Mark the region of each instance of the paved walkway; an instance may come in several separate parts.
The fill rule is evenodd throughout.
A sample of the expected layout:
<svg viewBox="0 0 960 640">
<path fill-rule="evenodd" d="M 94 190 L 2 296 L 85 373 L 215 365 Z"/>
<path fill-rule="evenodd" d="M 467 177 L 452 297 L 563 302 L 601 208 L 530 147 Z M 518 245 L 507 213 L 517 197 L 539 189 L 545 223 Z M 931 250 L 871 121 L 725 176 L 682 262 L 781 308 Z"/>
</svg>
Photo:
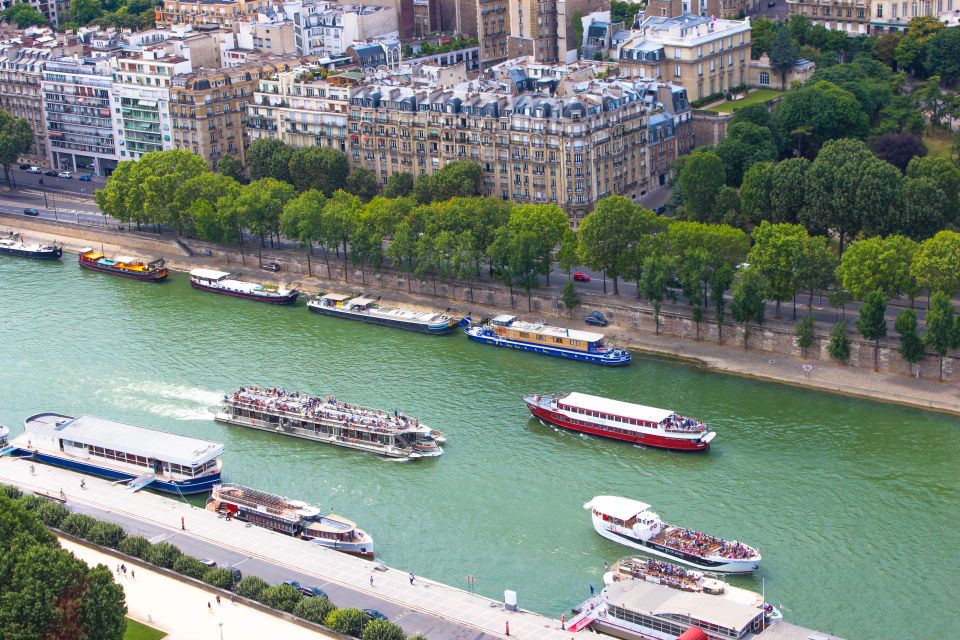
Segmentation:
<svg viewBox="0 0 960 640">
<path fill-rule="evenodd" d="M 168 640 L 194 640 L 198 638 L 219 639 L 221 630 L 224 640 L 248 638 L 281 638 L 285 640 L 311 640 L 335 636 L 316 632 L 245 605 L 232 603 L 225 599 L 218 605 L 214 594 L 148 569 L 137 567 L 133 578 L 128 568 L 127 574 L 115 575 L 115 579 L 124 589 L 129 617 L 166 632 Z M 89 565 L 103 564 L 114 570 L 121 559 L 61 538 L 61 546 Z"/>
<path fill-rule="evenodd" d="M 375 587 L 371 588 L 369 578 L 375 566 L 372 562 L 340 553 L 237 521 L 227 521 L 214 513 L 176 500 L 145 492 L 132 494 L 123 486 L 87 476 L 85 490 L 79 489 L 81 474 L 59 468 L 37 465 L 36 473 L 31 475 L 29 461 L 0 457 L 0 481 L 16 485 L 31 491 L 56 495 L 62 490 L 66 492 L 68 508 L 73 504 L 95 506 L 165 528 L 169 531 L 214 543 L 222 547 L 277 564 L 325 580 L 438 617 L 495 637 L 506 637 L 505 631 L 508 623 L 511 638 L 547 640 L 570 640 L 571 634 L 560 630 L 560 622 L 529 611 L 506 611 L 501 603 L 457 588 L 417 576 L 411 585 L 407 572 L 393 568 L 375 573 Z M 185 521 L 186 531 L 181 531 L 181 517 Z"/>
</svg>

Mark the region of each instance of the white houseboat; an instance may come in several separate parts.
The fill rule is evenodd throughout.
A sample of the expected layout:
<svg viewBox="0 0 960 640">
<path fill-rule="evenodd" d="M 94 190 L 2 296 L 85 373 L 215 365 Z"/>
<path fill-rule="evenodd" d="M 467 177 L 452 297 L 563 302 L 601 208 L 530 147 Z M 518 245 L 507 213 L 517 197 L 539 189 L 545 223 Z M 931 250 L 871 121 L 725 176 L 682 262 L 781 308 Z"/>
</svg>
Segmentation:
<svg viewBox="0 0 960 640">
<path fill-rule="evenodd" d="M 190 283 L 193 288 L 229 296 L 280 305 L 294 304 L 299 294 L 298 290 L 279 287 L 272 285 L 245 281 L 232 278 L 230 273 L 216 270 L 200 268 L 190 271 Z"/>
<path fill-rule="evenodd" d="M 129 481 L 129 489 L 138 490 L 145 486 L 175 494 L 190 494 L 207 492 L 220 481 L 223 444 L 179 435 L 91 416 L 74 417 L 55 413 L 41 413 L 28 417 L 24 422 L 25 432 L 13 440 L 18 449 L 16 455 L 81 472 L 117 480 Z"/>
<path fill-rule="evenodd" d="M 593 526 L 601 536 L 629 547 L 635 548 L 650 554 L 671 559 L 707 571 L 742 574 L 750 573 L 758 567 L 761 557 L 757 550 L 738 541 L 729 541 L 687 528 L 667 524 L 662 522 L 657 514 L 649 510 L 651 505 L 631 499 L 612 496 L 597 496 L 583 506 L 591 512 Z"/>
<path fill-rule="evenodd" d="M 363 321 L 369 323 L 400 328 L 418 332 L 437 335 L 450 333 L 461 321 L 443 313 L 431 312 L 424 312 L 411 309 L 381 305 L 374 299 L 361 296 L 354 297 L 349 294 L 329 293 L 310 300 L 307 305 L 310 311 L 326 315 Z"/>
</svg>

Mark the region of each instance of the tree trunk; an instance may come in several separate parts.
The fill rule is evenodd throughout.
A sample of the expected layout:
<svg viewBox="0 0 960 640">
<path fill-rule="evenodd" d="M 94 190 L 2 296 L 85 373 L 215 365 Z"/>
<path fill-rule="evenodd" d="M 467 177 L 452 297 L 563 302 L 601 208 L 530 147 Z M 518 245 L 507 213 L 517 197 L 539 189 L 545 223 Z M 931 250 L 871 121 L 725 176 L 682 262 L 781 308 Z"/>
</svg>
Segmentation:
<svg viewBox="0 0 960 640">
<path fill-rule="evenodd" d="M 349 282 L 348 263 L 348 258 L 347 253 L 346 242 L 344 239 L 343 244 L 343 258 L 344 266 L 343 264 L 345 282 Z M 339 247 L 338 250 L 339 253 Z"/>
<path fill-rule="evenodd" d="M 408 293 L 412 293 L 412 278 L 413 276 L 412 271 L 407 278 L 408 289 Z"/>
<path fill-rule="evenodd" d="M 655 335 L 659 335 L 659 322 L 660 306 L 659 302 L 655 302 L 654 305 L 655 334 Z"/>
<path fill-rule="evenodd" d="M 308 276 L 312 276 L 311 254 L 312 252 L 312 245 L 308 244 L 307 258 L 308 266 Z"/>
<path fill-rule="evenodd" d="M 944 358 L 941 354 L 939 361 L 939 381 L 943 383 L 943 362 Z"/>
<path fill-rule="evenodd" d="M 613 294 L 615 295 L 619 295 L 618 284 L 618 277 L 614 276 L 613 279 Z"/>
<path fill-rule="evenodd" d="M 433 294 L 435 298 L 438 295 L 437 292 L 437 280 L 435 275 L 434 274 L 432 278 L 433 286 Z"/>
<path fill-rule="evenodd" d="M 793 310 L 792 317 L 795 321 L 797 317 L 796 312 L 796 294 L 794 294 L 793 299 Z"/>
<path fill-rule="evenodd" d="M 779 298 L 775 300 L 775 316 L 778 320 L 781 316 L 781 302 Z"/>
<path fill-rule="evenodd" d="M 329 252 L 328 248 L 324 245 L 324 252 L 323 250 L 324 260 L 326 265 L 327 275 L 328 278 L 332 278 L 330 265 L 329 260 Z"/>
<path fill-rule="evenodd" d="M 514 304 L 514 294 L 512 286 L 512 282 L 508 285 L 510 297 L 510 301 L 511 309 L 513 309 L 515 305 Z"/>
<path fill-rule="evenodd" d="M 879 338 L 875 340 L 875 354 L 874 371 L 877 372 L 878 370 L 879 343 L 879 342 Z"/>
<path fill-rule="evenodd" d="M 606 277 L 605 271 L 602 271 L 603 285 L 603 291 L 606 295 L 607 292 L 607 288 Z"/>
<path fill-rule="evenodd" d="M 528 312 L 532 312 L 532 296 L 531 291 L 527 290 L 528 298 Z"/>
</svg>

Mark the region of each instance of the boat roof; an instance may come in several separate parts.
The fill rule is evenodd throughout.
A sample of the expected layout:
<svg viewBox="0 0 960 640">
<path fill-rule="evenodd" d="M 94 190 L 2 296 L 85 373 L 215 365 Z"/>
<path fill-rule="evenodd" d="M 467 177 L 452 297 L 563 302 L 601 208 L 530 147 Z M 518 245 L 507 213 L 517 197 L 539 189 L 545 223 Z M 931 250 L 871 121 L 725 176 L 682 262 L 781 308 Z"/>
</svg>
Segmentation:
<svg viewBox="0 0 960 640">
<path fill-rule="evenodd" d="M 749 627 L 754 620 L 764 614 L 759 608 L 720 597 L 703 593 L 681 591 L 642 580 L 628 580 L 614 583 L 604 589 L 606 599 L 610 604 L 643 614 L 666 618 L 674 614 L 736 631 L 738 635 Z"/>
<path fill-rule="evenodd" d="M 605 398 L 577 392 L 573 392 L 558 400 L 565 404 L 600 413 L 605 413 L 658 424 L 675 413 L 671 410 L 662 409 Z"/>
<path fill-rule="evenodd" d="M 651 505 L 632 499 L 614 496 L 596 496 L 590 502 L 585 505 L 585 508 L 592 508 L 605 514 L 620 520 L 627 520 L 636 515 L 649 509 Z"/>
<path fill-rule="evenodd" d="M 604 339 L 604 334 L 574 329 L 571 329 L 538 323 L 521 322 L 515 321 L 508 326 L 513 329 L 528 331 L 545 335 L 560 337 L 566 337 L 587 342 L 597 342 Z"/>
<path fill-rule="evenodd" d="M 61 438 L 89 445 L 118 450 L 127 453 L 187 466 L 197 466 L 219 457 L 224 451 L 224 444 L 109 420 L 93 416 L 70 417 L 57 414 L 44 413 L 29 417 L 25 422 L 25 431 L 55 438 Z"/>
<path fill-rule="evenodd" d="M 373 299 L 362 297 L 353 298 L 350 302 L 352 306 L 363 306 L 370 305 L 376 301 Z"/>
<path fill-rule="evenodd" d="M 513 321 L 517 320 L 517 316 L 508 314 L 499 314 L 501 315 L 494 316 L 491 320 L 492 323 L 499 324 L 508 324 Z"/>
<path fill-rule="evenodd" d="M 354 530 L 357 526 L 351 521 L 334 514 L 329 514 L 316 521 L 311 523 L 305 528 L 315 531 L 333 533 L 344 533 Z"/>
<path fill-rule="evenodd" d="M 334 293 L 329 293 L 324 295 L 321 299 L 325 299 L 335 301 L 344 301 L 349 299 L 352 297 L 350 294 Z"/>
<path fill-rule="evenodd" d="M 200 268 L 191 270 L 190 275 L 209 280 L 219 280 L 230 276 L 231 274 L 227 272 L 211 269 Z"/>
</svg>

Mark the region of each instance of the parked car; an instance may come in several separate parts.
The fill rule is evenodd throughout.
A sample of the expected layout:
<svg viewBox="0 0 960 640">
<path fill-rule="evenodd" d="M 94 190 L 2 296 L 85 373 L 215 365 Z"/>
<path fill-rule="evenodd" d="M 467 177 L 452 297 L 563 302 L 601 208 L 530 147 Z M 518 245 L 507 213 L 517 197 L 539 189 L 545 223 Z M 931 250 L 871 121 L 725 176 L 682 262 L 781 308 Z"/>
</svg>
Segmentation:
<svg viewBox="0 0 960 640">
<path fill-rule="evenodd" d="M 581 271 L 578 271 L 573 273 L 573 280 L 581 282 L 591 282 L 591 277 L 587 274 Z"/>
<path fill-rule="evenodd" d="M 585 317 L 585 321 L 588 325 L 604 327 L 608 325 L 608 322 L 603 313 L 599 311 L 595 311 Z"/>
<path fill-rule="evenodd" d="M 31 166 L 27 163 L 23 163 L 19 165 L 19 169 L 22 170 L 29 170 Z"/>
<path fill-rule="evenodd" d="M 223 567 L 230 571 L 233 577 L 233 583 L 236 584 L 241 580 L 243 576 L 241 571 L 235 567 Z"/>
<path fill-rule="evenodd" d="M 327 593 L 318 587 L 309 585 L 301 585 L 299 589 L 302 594 L 307 597 L 319 597 L 329 599 Z"/>
<path fill-rule="evenodd" d="M 68 171 L 62 171 L 57 174 L 59 178 L 70 179 L 72 178 L 72 172 Z"/>
<path fill-rule="evenodd" d="M 24 215 L 33 216 L 39 216 L 39 210 L 35 208 L 25 208 L 23 211 Z"/>
<path fill-rule="evenodd" d="M 382 620 L 386 621 L 389 618 L 384 614 L 374 609 L 363 609 L 363 612 L 368 616 L 373 619 Z"/>
<path fill-rule="evenodd" d="M 767 7 L 770 8 L 772 8 L 776 6 L 776 4 L 775 0 L 771 0 L 771 1 L 767 3 Z"/>
<path fill-rule="evenodd" d="M 217 562 L 213 560 L 209 559 L 200 559 L 200 562 L 206 566 L 211 569 L 213 569 L 217 568 Z"/>
<path fill-rule="evenodd" d="M 92 181 L 92 175 L 88 174 L 84 174 L 79 176 L 79 181 L 88 181 L 86 182 Z"/>
<path fill-rule="evenodd" d="M 29 173 L 36 174 L 40 174 L 43 172 L 41 168 L 42 167 L 35 166 L 31 166 L 28 170 Z"/>
<path fill-rule="evenodd" d="M 660 206 L 656 207 L 652 211 L 657 215 L 664 215 L 666 212 L 666 208 L 665 204 Z"/>
<path fill-rule="evenodd" d="M 281 266 L 277 263 L 266 263 L 261 266 L 262 269 L 273 272 L 277 272 L 281 270 Z"/>
<path fill-rule="evenodd" d="M 50 177 L 55 177 L 58 175 L 57 172 L 51 169 L 44 172 L 44 175 Z"/>
</svg>

